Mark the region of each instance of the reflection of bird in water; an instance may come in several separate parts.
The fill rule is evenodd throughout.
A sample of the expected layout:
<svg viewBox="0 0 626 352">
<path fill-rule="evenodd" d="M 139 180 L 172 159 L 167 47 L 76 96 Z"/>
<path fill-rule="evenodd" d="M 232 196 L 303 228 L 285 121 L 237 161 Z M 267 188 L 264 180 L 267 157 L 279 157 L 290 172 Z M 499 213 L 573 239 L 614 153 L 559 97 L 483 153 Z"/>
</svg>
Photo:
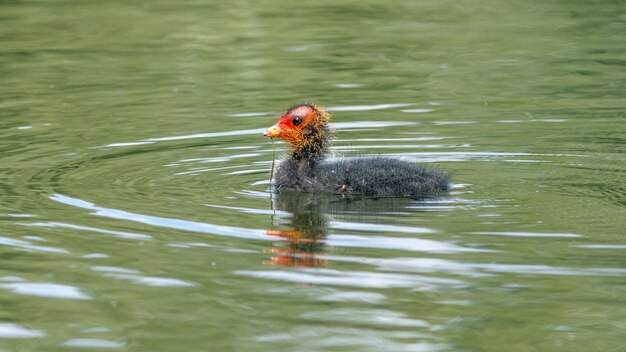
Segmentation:
<svg viewBox="0 0 626 352">
<path fill-rule="evenodd" d="M 411 204 L 411 200 L 389 198 L 375 199 L 348 197 L 341 198 L 325 195 L 315 195 L 307 193 L 291 192 L 279 192 L 273 199 L 273 209 L 285 215 L 279 215 L 276 225 L 288 227 L 288 230 L 269 230 L 265 233 L 271 236 L 282 237 L 285 241 L 278 242 L 269 251 L 274 256 L 264 263 L 271 265 L 276 265 L 306 267 L 323 267 L 327 265 L 325 254 L 328 249 L 325 241 L 328 236 L 331 219 L 336 220 L 344 217 L 359 220 L 383 215 L 387 217 L 407 214 L 407 206 Z"/>
<path fill-rule="evenodd" d="M 327 236 L 327 216 L 320 212 L 318 200 L 295 193 L 288 192 L 277 196 L 274 203 L 274 209 L 290 213 L 284 218 L 279 218 L 279 224 L 289 226 L 291 230 L 267 230 L 267 235 L 285 238 L 286 247 L 270 249 L 274 256 L 267 264 L 289 266 L 322 267 L 326 265 L 326 261 L 321 257 L 326 249 L 323 241 Z"/>
<path fill-rule="evenodd" d="M 264 132 L 264 136 L 281 138 L 291 144 L 293 149 L 290 155 L 278 165 L 275 177 L 275 185 L 278 190 L 286 189 L 319 194 L 363 195 L 373 197 L 397 197 L 422 198 L 441 194 L 448 190 L 448 176 L 435 168 L 420 166 L 395 158 L 382 156 L 358 158 L 325 158 L 332 134 L 329 124 L 331 117 L 322 107 L 312 104 L 304 104 L 293 107 L 283 114 L 275 125 Z"/>
</svg>

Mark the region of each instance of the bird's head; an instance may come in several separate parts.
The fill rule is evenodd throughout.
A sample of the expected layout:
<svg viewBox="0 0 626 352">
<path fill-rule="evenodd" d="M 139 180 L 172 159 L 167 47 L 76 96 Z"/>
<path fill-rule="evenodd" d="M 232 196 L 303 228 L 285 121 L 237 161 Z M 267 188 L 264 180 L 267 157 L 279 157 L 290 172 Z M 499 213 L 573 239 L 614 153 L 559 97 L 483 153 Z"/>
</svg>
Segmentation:
<svg viewBox="0 0 626 352">
<path fill-rule="evenodd" d="M 281 138 L 292 145 L 295 153 L 311 153 L 318 155 L 323 151 L 327 143 L 332 136 L 332 132 L 329 126 L 331 119 L 330 114 L 323 108 L 314 104 L 301 104 L 289 109 L 279 118 L 278 122 L 263 133 L 264 136 L 272 138 Z"/>
</svg>

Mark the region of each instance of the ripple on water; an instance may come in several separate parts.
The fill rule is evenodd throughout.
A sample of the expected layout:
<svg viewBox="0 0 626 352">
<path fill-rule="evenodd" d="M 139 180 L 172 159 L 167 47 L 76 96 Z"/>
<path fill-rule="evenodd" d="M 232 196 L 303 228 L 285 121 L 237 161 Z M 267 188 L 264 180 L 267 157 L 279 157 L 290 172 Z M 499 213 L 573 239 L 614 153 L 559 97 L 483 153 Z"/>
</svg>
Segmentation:
<svg viewBox="0 0 626 352">
<path fill-rule="evenodd" d="M 131 142 L 125 142 L 108 144 L 100 147 L 101 148 L 105 148 L 120 147 L 137 145 L 156 143 L 154 142 L 174 141 L 192 139 L 202 139 L 222 137 L 235 136 L 247 135 L 254 134 L 261 134 L 265 129 L 247 129 L 245 130 L 236 130 L 220 132 L 215 132 L 194 134 L 190 135 L 170 136 L 163 137 L 149 138 L 141 141 Z"/>
<path fill-rule="evenodd" d="M 363 87 L 363 84 L 355 83 L 338 83 L 334 85 L 336 86 L 334 87 L 346 89 L 359 88 Z"/>
<path fill-rule="evenodd" d="M 407 226 L 403 226 L 388 224 L 377 224 L 360 222 L 333 221 L 329 222 L 329 227 L 335 229 L 348 230 L 372 232 L 383 232 L 402 233 L 425 234 L 433 234 L 439 232 L 433 229 L 423 227 Z"/>
<path fill-rule="evenodd" d="M 363 105 L 359 105 L 337 106 L 330 106 L 325 109 L 330 112 L 341 111 L 360 111 L 381 110 L 395 108 L 406 107 L 414 105 L 409 103 L 403 103 L 399 104 L 383 104 Z"/>
<path fill-rule="evenodd" d="M 592 244 L 588 245 L 579 245 L 576 247 L 582 248 L 601 249 L 626 249 L 626 245 L 618 244 Z"/>
<path fill-rule="evenodd" d="M 307 319 L 319 320 L 331 322 L 360 323 L 358 324 L 377 325 L 418 328 L 426 328 L 430 329 L 435 328 L 433 325 L 423 320 L 410 318 L 405 314 L 383 309 L 353 308 L 338 308 L 320 312 L 304 313 L 302 316 Z"/>
<path fill-rule="evenodd" d="M 570 238 L 583 237 L 582 235 L 569 233 L 546 233 L 524 232 L 514 232 L 511 231 L 507 232 L 468 232 L 465 234 L 480 235 L 491 235 L 498 236 L 521 237 L 542 237 L 563 238 Z"/>
<path fill-rule="evenodd" d="M 334 326 L 324 326 L 314 329 L 296 326 L 285 332 L 269 334 L 258 336 L 254 340 L 260 343 L 290 342 L 297 343 L 298 346 L 315 350 L 340 349 L 356 350 L 366 352 L 380 352 L 383 345 L 385 351 L 409 352 L 427 352 L 446 351 L 450 350 L 450 346 L 445 343 L 438 342 L 435 337 L 433 342 L 427 342 L 431 336 L 422 332 L 372 329 L 352 326 L 348 327 Z"/>
<path fill-rule="evenodd" d="M 218 225 L 193 221 L 147 215 L 109 208 L 99 207 L 92 203 L 76 198 L 55 194 L 49 198 L 60 203 L 77 207 L 93 211 L 94 215 L 111 218 L 141 223 L 154 226 L 196 232 L 235 237 L 257 239 L 267 239 L 263 230 L 259 230 L 237 227 L 222 225 Z"/>
<path fill-rule="evenodd" d="M 363 288 L 409 288 L 418 291 L 437 291 L 443 288 L 463 288 L 469 286 L 465 282 L 457 279 L 430 277 L 406 274 L 370 272 L 326 269 L 301 269 L 296 271 L 274 270 L 236 270 L 234 274 L 263 279 L 268 279 L 300 283 L 320 285 L 343 286 Z"/>
<path fill-rule="evenodd" d="M 383 294 L 375 292 L 355 291 L 337 291 L 326 294 L 317 297 L 318 300 L 328 302 L 352 302 L 359 303 L 380 304 L 384 302 L 386 297 Z"/>
<path fill-rule="evenodd" d="M 77 225 L 57 222 L 36 222 L 32 223 L 18 223 L 23 226 L 42 227 L 61 228 L 66 228 L 84 231 L 89 232 L 102 233 L 107 234 L 126 239 L 141 240 L 147 240 L 152 239 L 152 236 L 144 234 L 133 233 L 103 229 L 86 226 Z"/>
<path fill-rule="evenodd" d="M 117 267 L 105 266 L 92 266 L 91 270 L 99 272 L 104 272 L 104 276 L 116 279 L 129 281 L 140 285 L 156 287 L 189 287 L 198 286 L 198 284 L 193 282 L 173 278 L 155 277 L 144 276 L 137 270 Z"/>
<path fill-rule="evenodd" d="M 420 108 L 416 109 L 407 109 L 399 110 L 406 113 L 423 113 L 432 112 L 435 110 L 433 109 L 429 109 Z"/>
<path fill-rule="evenodd" d="M 333 234 L 328 236 L 325 241 L 328 245 L 338 247 L 389 249 L 404 251 L 409 251 L 433 253 L 452 253 L 475 252 L 496 252 L 492 250 L 470 248 L 443 241 L 430 240 L 411 237 L 370 236 L 363 236 L 344 234 Z"/>
<path fill-rule="evenodd" d="M 88 300 L 92 299 L 89 295 L 79 288 L 73 286 L 60 284 L 48 283 L 24 282 L 14 282 L 12 283 L 4 283 L 0 284 L 0 288 L 7 289 L 14 293 L 22 295 L 27 295 L 48 298 L 64 299 L 83 300 Z"/>
<path fill-rule="evenodd" d="M 37 330 L 29 329 L 16 324 L 10 323 L 0 323 L 0 338 L 7 339 L 25 339 L 38 338 L 46 336 L 44 332 Z"/>
<path fill-rule="evenodd" d="M 70 253 L 65 249 L 45 246 L 35 245 L 27 241 L 21 240 L 5 237 L 0 237 L 0 245 L 8 246 L 23 249 L 29 251 L 49 252 L 56 253 Z"/>
<path fill-rule="evenodd" d="M 378 266 L 379 270 L 392 271 L 426 273 L 444 273 L 448 275 L 476 277 L 487 276 L 492 276 L 497 273 L 505 274 L 574 276 L 621 276 L 626 274 L 626 269 L 620 268 L 574 268 L 545 265 L 533 265 L 489 263 L 463 262 L 437 258 L 408 258 L 404 257 L 390 258 L 372 258 L 350 257 L 334 257 L 333 260 L 338 261 L 346 261 Z"/>
<path fill-rule="evenodd" d="M 196 283 L 173 278 L 153 277 L 132 274 L 114 273 L 107 273 L 103 276 L 110 277 L 115 279 L 129 281 L 136 284 L 145 286 L 158 287 L 193 287 L 199 285 Z"/>
<path fill-rule="evenodd" d="M 72 347 L 94 349 L 115 349 L 124 347 L 125 343 L 102 339 L 88 338 L 74 338 L 63 342 L 62 346 Z"/>
</svg>

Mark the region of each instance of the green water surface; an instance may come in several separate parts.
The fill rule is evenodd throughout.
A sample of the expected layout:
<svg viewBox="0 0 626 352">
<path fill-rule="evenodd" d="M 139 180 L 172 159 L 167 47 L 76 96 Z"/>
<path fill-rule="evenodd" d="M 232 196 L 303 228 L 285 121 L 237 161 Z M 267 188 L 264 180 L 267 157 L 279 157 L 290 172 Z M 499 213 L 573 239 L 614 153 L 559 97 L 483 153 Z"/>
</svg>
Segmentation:
<svg viewBox="0 0 626 352">
<path fill-rule="evenodd" d="M 114 350 L 119 351 L 626 351 L 626 6 L 623 1 L 261 1 L 0 1 L 0 351 Z M 453 190 L 446 198 L 424 201 L 393 199 L 372 200 L 270 192 L 269 176 L 273 155 L 273 144 L 261 135 L 289 105 L 303 101 L 314 101 L 331 109 L 337 131 L 334 152 L 348 156 L 383 154 L 438 166 L 452 174 Z M 281 155 L 287 147 L 278 142 L 276 152 Z"/>
</svg>

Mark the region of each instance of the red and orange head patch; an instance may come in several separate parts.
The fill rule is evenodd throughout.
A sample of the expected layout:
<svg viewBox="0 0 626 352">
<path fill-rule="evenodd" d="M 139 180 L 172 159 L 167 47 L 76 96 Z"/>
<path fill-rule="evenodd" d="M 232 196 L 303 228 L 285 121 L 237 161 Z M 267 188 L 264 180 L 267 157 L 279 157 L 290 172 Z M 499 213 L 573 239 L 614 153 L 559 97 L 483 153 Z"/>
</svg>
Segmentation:
<svg viewBox="0 0 626 352">
<path fill-rule="evenodd" d="M 315 105 L 303 104 L 290 109 L 281 116 L 277 123 L 264 132 L 264 136 L 272 138 L 280 138 L 290 143 L 296 148 L 304 146 L 311 140 L 311 134 L 321 133 L 322 129 L 314 127 L 320 127 L 328 123 L 331 119 L 330 115 L 321 107 Z"/>
</svg>

